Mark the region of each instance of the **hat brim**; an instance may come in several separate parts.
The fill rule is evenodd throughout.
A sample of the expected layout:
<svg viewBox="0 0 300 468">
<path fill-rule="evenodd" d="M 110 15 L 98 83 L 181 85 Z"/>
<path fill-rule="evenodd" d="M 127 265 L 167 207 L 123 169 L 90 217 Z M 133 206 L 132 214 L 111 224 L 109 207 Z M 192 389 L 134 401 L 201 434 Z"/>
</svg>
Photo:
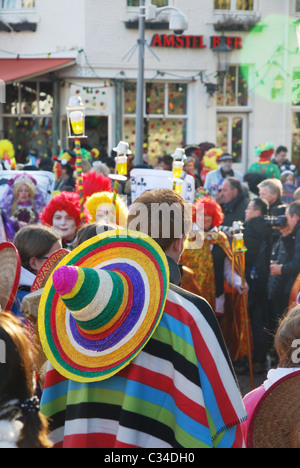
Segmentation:
<svg viewBox="0 0 300 468">
<path fill-rule="evenodd" d="M 12 307 L 17 293 L 20 280 L 21 270 L 21 261 L 19 253 L 16 247 L 12 243 L 8 242 L 4 242 L 0 244 L 0 263 L 1 267 L 0 272 L 0 303 L 2 310 L 10 311 Z"/>
<path fill-rule="evenodd" d="M 81 333 L 67 308 L 53 286 L 52 275 L 48 280 L 41 299 L 39 311 L 39 333 L 45 354 L 55 369 L 65 377 L 78 382 L 93 382 L 106 379 L 115 374 L 131 362 L 146 344 L 153 334 L 159 322 L 163 312 L 169 286 L 169 270 L 167 260 L 163 252 L 156 242 L 146 235 L 132 231 L 124 230 L 106 232 L 84 243 L 64 258 L 58 266 L 71 265 L 88 268 L 113 270 L 126 277 L 129 289 L 128 294 L 124 294 L 119 316 L 114 319 L 114 323 L 110 324 L 97 331 L 98 334 L 93 336 Z"/>
<path fill-rule="evenodd" d="M 300 380 L 300 370 L 287 375 L 272 385 L 260 400 L 256 407 L 249 424 L 247 443 L 247 448 L 289 448 L 289 438 L 294 424 L 299 423 L 300 413 L 300 402 L 299 398 Z"/>
<path fill-rule="evenodd" d="M 31 293 L 35 292 L 40 289 L 44 288 L 50 276 L 57 266 L 62 260 L 65 257 L 69 254 L 69 251 L 65 249 L 60 249 L 53 253 L 46 261 L 42 267 L 39 271 L 31 288 Z"/>
</svg>

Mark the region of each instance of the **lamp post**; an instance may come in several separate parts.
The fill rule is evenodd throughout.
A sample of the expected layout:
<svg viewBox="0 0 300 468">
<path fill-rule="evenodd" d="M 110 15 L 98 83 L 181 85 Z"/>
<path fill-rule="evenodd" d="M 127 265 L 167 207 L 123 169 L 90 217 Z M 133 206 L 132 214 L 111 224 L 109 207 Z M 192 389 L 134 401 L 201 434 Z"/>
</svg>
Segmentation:
<svg viewBox="0 0 300 468">
<path fill-rule="evenodd" d="M 69 104 L 66 109 L 67 113 L 68 139 L 75 139 L 76 167 L 77 170 L 78 188 L 80 199 L 80 214 L 81 224 L 85 225 L 84 200 L 83 182 L 82 169 L 81 139 L 86 139 L 87 137 L 85 134 L 85 119 L 84 108 L 82 100 L 79 96 L 74 96 L 69 99 Z"/>
<path fill-rule="evenodd" d="M 139 35 L 138 44 L 139 48 L 138 61 L 137 93 L 136 110 L 136 131 L 135 154 L 135 165 L 143 163 L 143 154 L 144 132 L 144 70 L 145 48 L 145 19 L 146 17 L 145 0 L 140 0 L 139 28 Z"/>
<path fill-rule="evenodd" d="M 145 38 L 145 20 L 154 20 L 159 14 L 168 10 L 175 10 L 175 13 L 171 14 L 169 28 L 174 30 L 174 34 L 181 35 L 188 26 L 185 16 L 178 8 L 169 6 L 159 8 L 153 5 L 149 5 L 145 6 L 145 0 L 140 0 L 139 25 L 139 29 L 138 48 L 139 52 L 138 59 L 137 95 L 136 108 L 136 131 L 135 154 L 135 164 L 143 164 L 144 130 L 144 75 L 145 53 L 145 47 L 146 43 Z"/>
<path fill-rule="evenodd" d="M 227 44 L 227 37 L 226 37 L 223 32 L 220 38 L 220 44 L 214 50 L 214 51 L 217 55 L 218 65 L 217 71 L 218 75 L 220 78 L 220 84 L 222 88 L 224 81 L 224 79 L 229 69 L 230 61 L 230 54 L 232 50 Z"/>
</svg>

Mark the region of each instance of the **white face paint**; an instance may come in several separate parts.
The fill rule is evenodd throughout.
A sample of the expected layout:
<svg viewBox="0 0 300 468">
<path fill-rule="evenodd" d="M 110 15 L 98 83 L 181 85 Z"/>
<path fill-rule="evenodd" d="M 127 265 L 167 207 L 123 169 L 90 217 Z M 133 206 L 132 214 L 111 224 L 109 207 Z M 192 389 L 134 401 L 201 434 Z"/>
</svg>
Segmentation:
<svg viewBox="0 0 300 468">
<path fill-rule="evenodd" d="M 96 221 L 102 221 L 116 223 L 116 213 L 114 205 L 111 203 L 102 203 L 98 206 L 96 214 Z"/>
<path fill-rule="evenodd" d="M 72 240 L 74 239 L 76 235 L 77 227 L 74 218 L 70 217 L 67 212 L 63 210 L 64 211 L 57 211 L 54 215 L 52 225 L 53 223 L 53 228 L 57 230 L 61 235 L 63 239 L 67 240 Z"/>
</svg>

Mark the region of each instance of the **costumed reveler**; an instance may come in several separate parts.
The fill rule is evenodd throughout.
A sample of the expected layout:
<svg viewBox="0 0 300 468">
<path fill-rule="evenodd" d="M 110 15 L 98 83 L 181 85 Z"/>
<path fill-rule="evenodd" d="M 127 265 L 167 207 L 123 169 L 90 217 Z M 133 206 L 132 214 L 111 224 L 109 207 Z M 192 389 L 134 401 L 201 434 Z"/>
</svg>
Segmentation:
<svg viewBox="0 0 300 468">
<path fill-rule="evenodd" d="M 96 193 L 89 197 L 86 202 L 86 206 L 91 216 L 91 222 L 102 221 L 111 222 L 121 227 L 125 227 L 127 222 L 128 210 L 127 206 L 119 195 L 111 192 L 103 192 L 99 193 Z"/>
<path fill-rule="evenodd" d="M 43 194 L 39 188 L 35 179 L 27 173 L 24 173 L 16 176 L 8 181 L 8 186 L 4 193 L 0 202 L 0 208 L 5 218 L 5 223 L 8 223 L 16 233 L 20 228 L 30 224 L 35 224 L 39 223 L 39 214 L 46 205 L 45 199 Z"/>
<path fill-rule="evenodd" d="M 258 173 L 264 176 L 268 179 L 276 178 L 279 179 L 281 175 L 280 170 L 276 164 L 270 161 L 274 152 L 274 143 L 268 142 L 260 145 L 255 148 L 255 154 L 259 157 L 259 161 L 251 165 L 247 173 Z"/>
<path fill-rule="evenodd" d="M 198 248 L 190 248 L 189 244 L 181 256 L 181 264 L 189 268 L 194 272 L 194 276 L 187 275 L 183 268 L 183 274 L 181 280 L 181 284 L 184 289 L 192 292 L 194 289 L 194 280 L 199 288 L 200 295 L 205 298 L 218 316 L 224 315 L 225 297 L 224 281 L 234 287 L 240 294 L 244 293 L 241 278 L 235 270 L 232 275 L 232 262 L 233 256 L 230 244 L 226 235 L 218 227 L 223 223 L 224 215 L 220 206 L 213 198 L 206 196 L 199 199 L 196 205 L 196 222 L 201 228 L 201 214 L 204 213 L 204 236 L 203 245 Z"/>
<path fill-rule="evenodd" d="M 78 193 L 66 192 L 62 192 L 58 194 L 49 202 L 40 215 L 40 217 L 42 224 L 52 227 L 60 233 L 63 241 L 63 247 L 69 250 L 72 250 L 76 242 L 78 230 L 81 228 L 81 219 L 80 215 L 81 211 L 80 204 L 80 199 Z M 87 210 L 85 210 L 85 223 L 89 223 L 89 216 Z"/>
</svg>

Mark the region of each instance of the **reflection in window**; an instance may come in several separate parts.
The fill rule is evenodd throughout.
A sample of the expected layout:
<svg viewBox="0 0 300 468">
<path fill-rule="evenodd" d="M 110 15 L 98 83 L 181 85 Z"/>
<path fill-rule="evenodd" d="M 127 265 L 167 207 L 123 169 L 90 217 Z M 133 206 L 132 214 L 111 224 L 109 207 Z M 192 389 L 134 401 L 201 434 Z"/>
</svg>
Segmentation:
<svg viewBox="0 0 300 468">
<path fill-rule="evenodd" d="M 237 4 L 236 9 L 238 10 L 242 10 L 253 11 L 253 0 L 237 0 Z"/>
<path fill-rule="evenodd" d="M 231 0 L 214 0 L 214 9 L 230 10 L 231 8 Z"/>
</svg>

